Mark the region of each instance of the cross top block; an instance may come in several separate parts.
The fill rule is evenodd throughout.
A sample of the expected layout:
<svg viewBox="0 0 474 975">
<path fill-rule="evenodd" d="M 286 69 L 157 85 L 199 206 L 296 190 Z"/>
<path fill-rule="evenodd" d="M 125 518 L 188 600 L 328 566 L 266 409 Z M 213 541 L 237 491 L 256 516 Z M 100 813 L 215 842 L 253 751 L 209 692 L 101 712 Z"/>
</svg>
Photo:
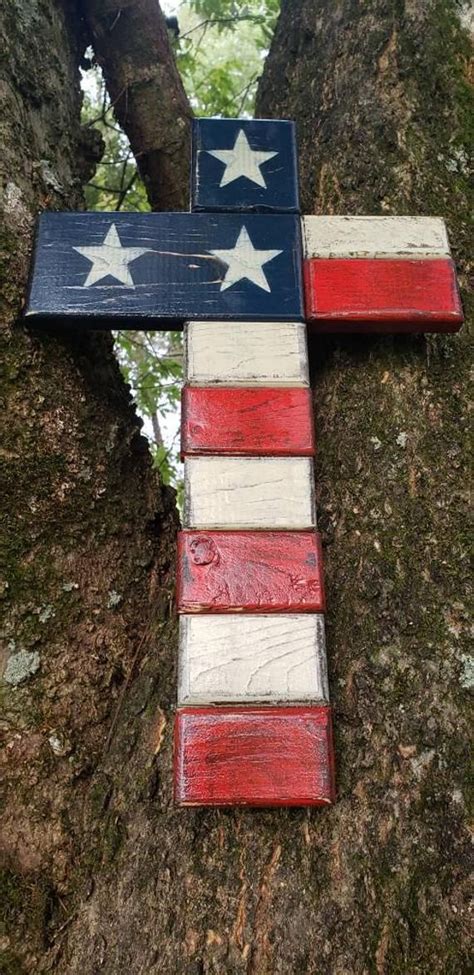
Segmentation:
<svg viewBox="0 0 474 975">
<path fill-rule="evenodd" d="M 196 211 L 285 212 L 299 213 L 298 181 L 295 124 L 288 121 L 199 118 L 193 121 L 192 150 L 191 210 Z"/>
</svg>

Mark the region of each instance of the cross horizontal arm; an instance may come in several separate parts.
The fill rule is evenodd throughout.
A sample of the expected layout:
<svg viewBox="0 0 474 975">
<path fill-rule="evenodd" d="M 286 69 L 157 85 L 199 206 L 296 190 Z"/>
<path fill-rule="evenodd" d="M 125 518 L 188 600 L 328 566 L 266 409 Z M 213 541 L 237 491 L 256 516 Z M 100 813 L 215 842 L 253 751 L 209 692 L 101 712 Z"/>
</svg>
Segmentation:
<svg viewBox="0 0 474 975">
<path fill-rule="evenodd" d="M 185 319 L 272 320 L 303 319 L 299 217 L 291 215 L 171 213 L 97 213 L 45 213 L 39 219 L 31 285 L 25 314 L 38 324 L 55 318 L 64 327 L 72 318 L 87 327 L 106 327 L 119 319 L 128 327 L 161 329 L 182 325 Z"/>
</svg>

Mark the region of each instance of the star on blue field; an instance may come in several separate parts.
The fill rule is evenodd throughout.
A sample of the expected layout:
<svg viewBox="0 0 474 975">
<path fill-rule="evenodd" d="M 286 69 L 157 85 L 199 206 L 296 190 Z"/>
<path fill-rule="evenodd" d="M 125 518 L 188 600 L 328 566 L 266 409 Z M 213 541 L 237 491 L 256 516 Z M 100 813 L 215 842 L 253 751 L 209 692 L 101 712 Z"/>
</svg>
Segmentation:
<svg viewBox="0 0 474 975">
<path fill-rule="evenodd" d="M 198 211 L 299 212 L 298 183 L 294 123 L 287 121 L 229 119 L 195 119 L 193 123 L 192 192 L 192 210 Z"/>
</svg>

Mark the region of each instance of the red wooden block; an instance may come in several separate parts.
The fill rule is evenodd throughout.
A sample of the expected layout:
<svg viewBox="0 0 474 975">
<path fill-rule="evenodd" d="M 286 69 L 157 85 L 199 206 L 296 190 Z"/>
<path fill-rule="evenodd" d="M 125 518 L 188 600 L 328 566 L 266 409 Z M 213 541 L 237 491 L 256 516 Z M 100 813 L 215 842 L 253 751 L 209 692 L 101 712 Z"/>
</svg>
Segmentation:
<svg viewBox="0 0 474 975">
<path fill-rule="evenodd" d="M 185 387 L 182 396 L 182 454 L 224 453 L 234 455 L 314 455 L 313 417 L 310 390 L 302 388 L 213 388 Z"/>
<path fill-rule="evenodd" d="M 178 535 L 177 605 L 181 613 L 216 612 L 235 612 L 243 608 L 246 612 L 324 612 L 325 606 L 322 553 L 320 537 L 316 532 L 293 531 L 181 531 Z"/>
<path fill-rule="evenodd" d="M 306 315 L 308 321 L 317 323 L 317 331 L 352 332 L 455 332 L 462 325 L 463 317 L 454 264 L 450 259 L 356 259 L 311 259 L 304 262 L 304 272 Z"/>
<path fill-rule="evenodd" d="M 333 803 L 335 796 L 331 709 L 327 706 L 303 707 L 250 707 L 186 708 L 177 711 L 175 729 L 175 800 L 181 805 L 319 806 Z"/>
</svg>

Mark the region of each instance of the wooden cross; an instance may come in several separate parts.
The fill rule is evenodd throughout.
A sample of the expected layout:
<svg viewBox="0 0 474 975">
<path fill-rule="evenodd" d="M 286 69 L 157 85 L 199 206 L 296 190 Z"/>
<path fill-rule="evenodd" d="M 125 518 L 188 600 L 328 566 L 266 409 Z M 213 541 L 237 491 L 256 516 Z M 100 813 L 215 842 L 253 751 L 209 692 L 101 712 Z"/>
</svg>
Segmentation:
<svg viewBox="0 0 474 975">
<path fill-rule="evenodd" d="M 177 609 L 180 615 L 179 670 L 175 749 L 175 797 L 180 805 L 326 805 L 335 800 L 334 765 L 324 634 L 324 596 L 321 543 L 316 528 L 313 458 L 315 449 L 304 320 L 313 331 L 348 332 L 456 331 L 462 323 L 462 311 L 444 223 L 437 217 L 300 217 L 294 123 L 279 121 L 198 119 L 194 122 L 191 214 L 44 214 L 40 219 L 26 316 L 31 326 L 55 321 L 65 327 L 105 327 L 118 319 L 129 327 L 153 329 L 184 325 L 186 362 L 182 407 L 182 454 L 185 466 L 184 526 L 178 537 Z"/>
</svg>

